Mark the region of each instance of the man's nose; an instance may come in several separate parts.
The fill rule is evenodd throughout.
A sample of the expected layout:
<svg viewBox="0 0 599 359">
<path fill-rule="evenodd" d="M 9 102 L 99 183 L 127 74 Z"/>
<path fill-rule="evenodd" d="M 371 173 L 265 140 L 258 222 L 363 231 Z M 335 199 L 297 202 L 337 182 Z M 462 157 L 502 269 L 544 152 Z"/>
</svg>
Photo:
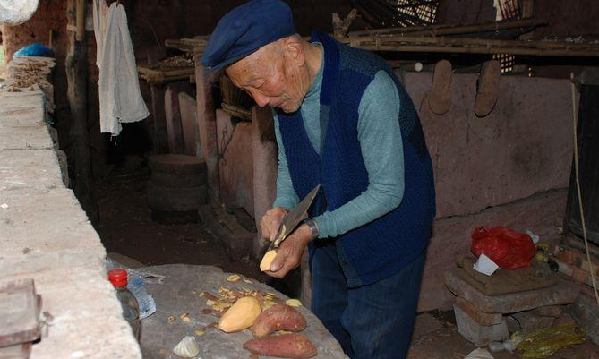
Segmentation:
<svg viewBox="0 0 599 359">
<path fill-rule="evenodd" d="M 270 104 L 270 97 L 262 95 L 256 92 L 255 92 L 251 94 L 254 99 L 259 107 L 264 107 Z"/>
</svg>

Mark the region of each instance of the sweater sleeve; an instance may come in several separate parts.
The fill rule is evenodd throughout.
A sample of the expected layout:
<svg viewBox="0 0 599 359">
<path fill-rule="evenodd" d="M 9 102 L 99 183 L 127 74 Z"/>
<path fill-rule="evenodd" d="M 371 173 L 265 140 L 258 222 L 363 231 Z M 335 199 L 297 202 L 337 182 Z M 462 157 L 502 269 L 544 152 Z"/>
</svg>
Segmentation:
<svg viewBox="0 0 599 359">
<path fill-rule="evenodd" d="M 273 208 L 280 207 L 289 210 L 293 208 L 300 202 L 293 186 L 289 170 L 287 163 L 287 159 L 284 147 L 281 145 L 282 141 L 281 134 L 279 129 L 278 118 L 273 110 L 273 118 L 275 125 L 275 133 L 279 144 L 278 149 L 278 164 L 277 187 L 277 194 L 275 202 L 273 204 Z"/>
<path fill-rule="evenodd" d="M 395 84 L 389 75 L 383 71 L 379 71 L 366 89 L 359 106 L 358 135 L 365 166 L 368 174 L 369 184 L 366 190 L 358 196 L 335 210 L 326 212 L 314 219 L 320 230 L 319 238 L 334 237 L 343 234 L 353 229 L 364 225 L 384 215 L 399 206 L 403 197 L 404 189 L 404 164 L 402 139 L 398 119 L 400 105 L 398 92 Z"/>
</svg>

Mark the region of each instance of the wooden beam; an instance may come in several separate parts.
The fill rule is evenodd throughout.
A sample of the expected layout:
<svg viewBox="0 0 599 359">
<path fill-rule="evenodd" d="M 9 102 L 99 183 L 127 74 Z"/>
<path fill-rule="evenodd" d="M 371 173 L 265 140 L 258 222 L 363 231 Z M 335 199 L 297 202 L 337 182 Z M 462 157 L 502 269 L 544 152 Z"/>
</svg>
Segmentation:
<svg viewBox="0 0 599 359">
<path fill-rule="evenodd" d="M 251 121 L 252 116 L 251 115 L 251 111 L 243 108 L 231 105 L 225 104 L 227 103 L 222 103 L 221 106 L 223 110 L 224 111 L 229 114 L 229 115 L 234 116 L 241 118 L 245 120 Z"/>
<path fill-rule="evenodd" d="M 98 223 L 99 215 L 97 203 L 93 195 L 92 185 L 91 156 L 87 115 L 88 58 L 85 32 L 69 32 L 68 37 L 68 48 L 65 63 L 65 70 L 67 78 L 67 98 L 70 109 L 71 119 L 69 138 L 71 143 L 68 154 L 73 164 L 73 190 L 82 207 L 86 212 L 88 217 L 93 224 Z M 67 0 L 67 21 L 73 27 L 80 17 L 85 18 L 84 6 L 79 6 L 82 0 Z M 82 35 L 78 41 L 78 34 Z"/>
<path fill-rule="evenodd" d="M 530 56 L 564 56 L 595 57 L 599 56 L 599 45 L 587 43 L 571 43 L 563 41 L 545 41 L 503 40 L 468 38 L 440 38 L 418 37 L 390 36 L 388 37 L 365 37 L 340 39 L 340 41 L 351 46 L 369 50 L 380 51 L 411 52 L 433 52 L 456 53 L 497 54 L 525 55 Z"/>
<path fill-rule="evenodd" d="M 404 46 L 390 45 L 381 45 L 377 46 L 373 45 L 362 45 L 358 48 L 373 51 L 406 52 L 437 53 L 450 53 L 473 54 L 504 54 L 524 56 L 550 56 L 595 57 L 599 57 L 599 50 L 592 51 L 580 50 L 550 49 L 521 48 L 505 47 L 479 47 L 457 46 L 448 47 L 446 46 L 422 46 L 408 45 Z"/>
<path fill-rule="evenodd" d="M 77 41 L 81 41 L 84 37 L 85 33 L 85 16 L 86 4 L 85 0 L 76 0 L 76 30 L 77 28 L 76 37 Z"/>
<path fill-rule="evenodd" d="M 489 22 L 480 24 L 458 25 L 460 24 L 444 25 L 416 26 L 400 28 L 391 28 L 372 30 L 367 30 L 353 31 L 348 33 L 348 37 L 372 37 L 379 36 L 381 37 L 406 34 L 411 37 L 416 36 L 434 36 L 451 35 L 475 33 L 480 32 L 497 31 L 522 28 L 532 28 L 549 24 L 543 21 L 529 19 L 527 20 L 514 20 L 494 22 Z"/>
</svg>

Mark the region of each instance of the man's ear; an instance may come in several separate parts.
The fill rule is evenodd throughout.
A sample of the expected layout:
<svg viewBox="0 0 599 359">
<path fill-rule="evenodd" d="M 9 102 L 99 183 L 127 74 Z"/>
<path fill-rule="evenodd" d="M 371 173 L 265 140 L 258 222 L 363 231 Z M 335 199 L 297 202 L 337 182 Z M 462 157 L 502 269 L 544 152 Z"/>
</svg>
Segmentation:
<svg viewBox="0 0 599 359">
<path fill-rule="evenodd" d="M 295 63 L 300 66 L 304 65 L 305 61 L 305 56 L 301 42 L 299 38 L 295 36 L 292 36 L 285 39 L 283 46 L 286 54 L 289 58 L 291 60 Z"/>
</svg>

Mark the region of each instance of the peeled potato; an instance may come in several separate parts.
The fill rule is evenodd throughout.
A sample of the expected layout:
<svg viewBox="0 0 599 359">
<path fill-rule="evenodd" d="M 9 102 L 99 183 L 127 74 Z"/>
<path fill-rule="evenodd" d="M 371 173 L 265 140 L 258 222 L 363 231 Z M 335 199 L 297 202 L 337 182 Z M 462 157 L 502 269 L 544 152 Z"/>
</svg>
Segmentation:
<svg viewBox="0 0 599 359">
<path fill-rule="evenodd" d="M 226 332 L 234 332 L 243 330 L 251 327 L 256 318 L 261 314 L 261 306 L 259 301 L 255 297 L 249 296 L 241 298 L 234 303 L 220 319 L 218 324 L 218 328 Z"/>
<path fill-rule="evenodd" d="M 288 299 L 286 302 L 286 304 L 292 307 L 297 307 L 302 306 L 302 303 L 297 299 Z"/>
<path fill-rule="evenodd" d="M 272 250 L 267 252 L 266 252 L 262 260 L 261 259 L 260 267 L 261 271 L 265 271 L 270 270 L 270 266 L 277 254 L 276 250 Z"/>
</svg>

